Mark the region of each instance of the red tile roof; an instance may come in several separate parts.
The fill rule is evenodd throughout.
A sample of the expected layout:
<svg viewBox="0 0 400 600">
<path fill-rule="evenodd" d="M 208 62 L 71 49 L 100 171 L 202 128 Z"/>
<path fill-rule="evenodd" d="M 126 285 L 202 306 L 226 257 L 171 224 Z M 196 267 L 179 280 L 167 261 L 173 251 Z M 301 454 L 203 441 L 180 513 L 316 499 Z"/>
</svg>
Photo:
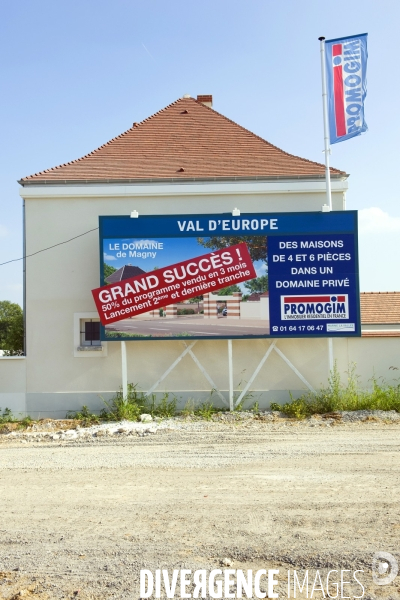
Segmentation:
<svg viewBox="0 0 400 600">
<path fill-rule="evenodd" d="M 140 181 L 152 179 L 159 180 L 211 179 L 216 178 L 324 178 L 324 165 L 289 154 L 280 149 L 193 98 L 182 98 L 141 122 L 84 157 L 21 179 L 20 184 L 41 183 Z M 347 178 L 345 172 L 331 168 L 332 177 Z"/>
<path fill-rule="evenodd" d="M 362 333 L 362 337 L 400 337 L 400 331 L 382 330 L 377 330 L 375 331 L 363 331 Z"/>
<path fill-rule="evenodd" d="M 400 324 L 400 292 L 365 292 L 360 294 L 361 314 L 361 320 L 362 324 Z"/>
</svg>

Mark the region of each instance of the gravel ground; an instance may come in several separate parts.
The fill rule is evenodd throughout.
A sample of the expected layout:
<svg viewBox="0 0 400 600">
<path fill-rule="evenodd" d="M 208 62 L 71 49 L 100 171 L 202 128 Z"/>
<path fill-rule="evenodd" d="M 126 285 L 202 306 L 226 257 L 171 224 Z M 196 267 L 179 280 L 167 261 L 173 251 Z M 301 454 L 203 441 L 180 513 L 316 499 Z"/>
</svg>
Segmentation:
<svg viewBox="0 0 400 600">
<path fill-rule="evenodd" d="M 322 574 L 331 569 L 363 569 L 362 580 L 367 590 L 364 598 L 400 598 L 400 575 L 390 586 L 374 587 L 370 577 L 372 553 L 385 550 L 400 559 L 399 533 L 400 463 L 400 422 L 398 413 L 357 412 L 335 414 L 299 422 L 283 418 L 279 413 L 222 415 L 213 421 L 170 419 L 156 423 L 103 425 L 76 432 L 76 422 L 42 422 L 46 437 L 37 430 L 0 435 L 0 598 L 39 598 L 130 599 L 139 597 L 138 582 L 140 569 L 172 568 L 203 569 L 221 568 L 223 559 L 228 558 L 234 569 L 278 568 L 283 575 L 277 593 L 284 598 L 287 569 L 319 569 Z M 359 587 L 352 592 L 360 595 Z"/>
</svg>

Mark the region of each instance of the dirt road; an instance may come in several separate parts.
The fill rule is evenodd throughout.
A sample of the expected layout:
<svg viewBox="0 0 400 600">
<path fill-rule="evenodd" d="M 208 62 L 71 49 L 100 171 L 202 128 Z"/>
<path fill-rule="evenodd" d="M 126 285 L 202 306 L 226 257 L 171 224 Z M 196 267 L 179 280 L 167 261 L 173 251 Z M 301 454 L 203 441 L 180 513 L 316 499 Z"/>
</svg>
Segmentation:
<svg viewBox="0 0 400 600">
<path fill-rule="evenodd" d="M 400 575 L 390 587 L 371 587 L 370 565 L 373 552 L 384 550 L 400 558 L 400 453 L 400 425 L 373 423 L 310 427 L 303 424 L 272 425 L 268 424 L 244 428 L 219 425 L 211 431 L 164 431 L 148 437 L 117 440 L 98 440 L 93 443 L 1 443 L 0 448 L 0 598 L 11 598 L 17 591 L 31 598 L 139 598 L 139 569 L 173 568 L 204 569 L 220 568 L 222 558 L 232 559 L 234 569 L 278 568 L 285 574 L 278 589 L 280 597 L 285 596 L 286 569 L 364 569 L 363 580 L 369 597 L 400 597 Z"/>
</svg>

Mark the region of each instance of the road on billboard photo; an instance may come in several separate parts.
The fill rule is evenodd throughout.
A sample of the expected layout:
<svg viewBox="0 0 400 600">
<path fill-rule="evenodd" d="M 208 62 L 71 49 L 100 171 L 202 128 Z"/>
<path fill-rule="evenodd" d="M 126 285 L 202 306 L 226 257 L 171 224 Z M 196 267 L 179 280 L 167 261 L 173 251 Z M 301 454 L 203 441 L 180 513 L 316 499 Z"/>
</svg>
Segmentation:
<svg viewBox="0 0 400 600">
<path fill-rule="evenodd" d="M 105 285 L 115 284 L 145 274 L 151 274 L 158 270 L 195 257 L 201 257 L 213 251 L 231 247 L 235 244 L 245 243 L 257 276 L 246 281 L 237 283 L 239 272 L 230 266 L 220 268 L 214 280 L 215 288 L 202 294 L 206 275 L 198 270 L 185 273 L 179 266 L 172 270 L 177 282 L 183 281 L 186 288 L 194 291 L 188 299 L 172 305 L 163 303 L 161 299 L 153 310 L 105 325 L 106 338 L 124 337 L 128 338 L 233 337 L 265 336 L 270 335 L 267 251 L 267 237 L 260 236 L 247 236 L 202 238 L 188 237 L 181 238 L 123 239 L 103 239 L 103 280 Z M 197 296 L 192 295 L 197 289 Z"/>
</svg>

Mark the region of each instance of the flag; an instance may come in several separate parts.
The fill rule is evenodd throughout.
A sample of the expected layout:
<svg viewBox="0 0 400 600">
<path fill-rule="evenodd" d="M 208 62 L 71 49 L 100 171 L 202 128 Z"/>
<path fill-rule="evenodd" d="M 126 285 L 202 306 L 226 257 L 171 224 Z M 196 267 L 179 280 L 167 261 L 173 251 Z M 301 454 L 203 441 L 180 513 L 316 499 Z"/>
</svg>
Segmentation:
<svg viewBox="0 0 400 600">
<path fill-rule="evenodd" d="M 366 95 L 367 45 L 367 33 L 348 37 L 325 41 L 325 51 L 327 90 L 328 115 L 331 145 L 359 135 L 368 129 L 364 116 L 364 103 Z"/>
</svg>

